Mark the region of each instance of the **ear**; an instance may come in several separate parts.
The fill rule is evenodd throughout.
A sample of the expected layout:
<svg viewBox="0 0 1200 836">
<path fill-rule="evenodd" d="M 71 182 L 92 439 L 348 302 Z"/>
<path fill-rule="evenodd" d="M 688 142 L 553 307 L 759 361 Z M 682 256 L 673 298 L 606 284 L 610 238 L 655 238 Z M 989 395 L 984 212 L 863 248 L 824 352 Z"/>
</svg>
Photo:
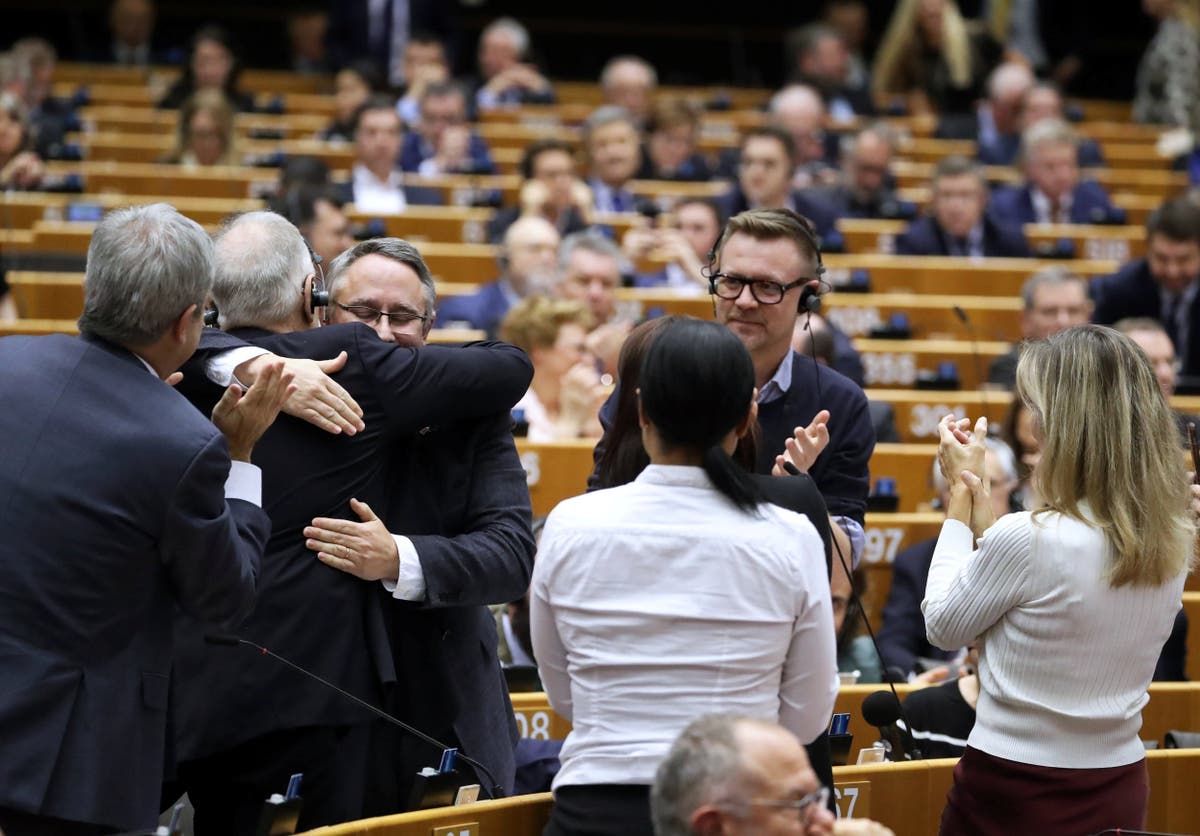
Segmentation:
<svg viewBox="0 0 1200 836">
<path fill-rule="evenodd" d="M 435 325 L 437 313 L 435 309 L 431 314 L 428 320 L 423 324 L 422 335 L 423 340 L 427 339 L 428 335 Z"/>
<path fill-rule="evenodd" d="M 643 407 L 640 391 L 640 388 L 635 390 L 635 394 L 637 401 L 637 410 L 639 427 L 645 427 L 650 423 L 646 417 Z"/>
<path fill-rule="evenodd" d="M 694 811 L 690 819 L 691 832 L 700 836 L 720 836 L 724 831 L 725 815 L 723 811 L 712 805 L 703 805 Z"/>
<path fill-rule="evenodd" d="M 182 344 L 187 342 L 189 331 L 193 324 L 196 318 L 202 316 L 199 306 L 192 304 L 171 324 L 171 335 L 174 341 Z"/>
</svg>

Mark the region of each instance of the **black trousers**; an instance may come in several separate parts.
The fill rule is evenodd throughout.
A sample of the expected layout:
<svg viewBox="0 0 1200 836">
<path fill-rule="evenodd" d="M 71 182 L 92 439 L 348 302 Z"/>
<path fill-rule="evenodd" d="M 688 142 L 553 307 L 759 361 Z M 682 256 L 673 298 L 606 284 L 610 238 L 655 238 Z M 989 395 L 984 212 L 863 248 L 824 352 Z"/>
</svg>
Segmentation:
<svg viewBox="0 0 1200 836">
<path fill-rule="evenodd" d="M 0 807 L 0 830 L 7 836 L 105 836 L 118 832 L 115 828 L 77 822 L 32 814 Z"/>
<path fill-rule="evenodd" d="M 291 774 L 303 773 L 300 795 L 303 800 L 298 831 L 359 819 L 364 816 L 363 798 L 367 772 L 367 748 L 370 723 L 347 726 L 315 726 L 269 733 L 218 754 L 179 764 L 177 774 L 178 784 L 172 790 L 186 791 L 195 809 L 194 836 L 255 836 L 264 801 L 274 793 L 284 794 Z"/>
<path fill-rule="evenodd" d="M 543 836 L 653 836 L 650 809 L 650 786 L 644 785 L 591 784 L 559 787 L 555 792 L 553 808 L 550 819 L 543 832 Z"/>
</svg>

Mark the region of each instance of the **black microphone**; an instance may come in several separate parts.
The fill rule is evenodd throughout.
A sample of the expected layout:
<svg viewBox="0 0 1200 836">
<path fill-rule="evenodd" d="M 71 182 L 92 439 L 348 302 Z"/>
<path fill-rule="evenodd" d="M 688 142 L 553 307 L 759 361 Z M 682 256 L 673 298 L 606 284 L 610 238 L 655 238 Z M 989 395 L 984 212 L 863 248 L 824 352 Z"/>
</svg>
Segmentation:
<svg viewBox="0 0 1200 836">
<path fill-rule="evenodd" d="M 1117 836 L 1184 836 L 1181 834 L 1129 829 L 1117 827 L 1118 828 L 1109 828 L 1090 835 L 1093 836 L 1106 836 L 1106 834 L 1114 834 Z"/>
<path fill-rule="evenodd" d="M 380 718 L 400 728 L 411 735 L 444 751 L 453 747 L 441 742 L 316 674 L 271 651 L 265 647 L 233 634 L 206 634 L 203 639 L 208 644 L 233 647 L 246 646 L 256 649 L 263 655 L 268 656 L 309 678 L 318 682 L 365 709 Z M 503 798 L 505 793 L 492 774 L 484 765 L 462 753 L 461 748 L 457 753 L 457 757 L 480 771 L 492 785 L 491 794 L 493 799 Z"/>
<path fill-rule="evenodd" d="M 980 392 L 984 415 L 988 415 L 990 406 L 985 385 L 986 382 L 982 370 L 982 360 L 977 335 L 967 311 L 959 305 L 954 305 L 953 310 L 956 316 L 964 326 L 970 339 L 973 363 L 976 375 L 977 389 Z"/>
<path fill-rule="evenodd" d="M 892 761 L 917 760 L 922 757 L 911 736 L 909 724 L 903 714 L 900 702 L 894 692 L 882 690 L 868 695 L 862 704 L 862 716 L 869 723 L 878 728 L 888 754 L 887 759 Z M 903 726 L 898 725 L 899 720 L 904 720 Z"/>
</svg>

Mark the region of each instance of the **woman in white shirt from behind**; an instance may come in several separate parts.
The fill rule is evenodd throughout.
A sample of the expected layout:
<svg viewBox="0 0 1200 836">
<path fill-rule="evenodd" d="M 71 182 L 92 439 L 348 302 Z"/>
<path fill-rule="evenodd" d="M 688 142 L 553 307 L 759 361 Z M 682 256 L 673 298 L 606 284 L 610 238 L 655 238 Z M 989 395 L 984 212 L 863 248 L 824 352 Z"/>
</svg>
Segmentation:
<svg viewBox="0 0 1200 836">
<path fill-rule="evenodd" d="M 992 519 L 982 465 L 986 419 L 981 419 L 969 437 L 967 421 L 942 420 L 939 458 L 952 489 L 948 513 L 932 561 L 923 608 L 930 642 L 946 649 L 980 638 L 980 690 L 976 723 L 957 768 L 942 820 L 941 834 L 1091 833 L 1115 827 L 1137 829 L 1144 827 L 1149 786 L 1138 729 L 1156 662 L 1177 613 L 1195 542 L 1195 528 L 1188 510 L 1189 491 L 1173 417 L 1146 358 L 1133 342 L 1110 328 L 1079 326 L 1027 346 L 1018 364 L 1016 393 L 1030 411 L 1042 454 L 1032 474 L 1043 508 Z"/>
<path fill-rule="evenodd" d="M 732 712 L 780 722 L 804 741 L 812 741 L 827 725 L 837 688 L 832 616 L 822 541 L 807 518 L 764 502 L 755 483 L 728 456 L 756 418 L 753 363 L 737 336 L 716 324 L 683 318 L 663 326 L 645 357 L 640 374 L 639 403 L 643 440 L 651 463 L 632 483 L 566 500 L 549 515 L 531 584 L 531 628 L 540 673 L 551 705 L 574 725 L 562 751 L 562 768 L 554 782 L 556 804 L 546 834 L 587 833 L 650 834 L 649 787 L 675 736 L 693 719 L 708 712 Z"/>
</svg>

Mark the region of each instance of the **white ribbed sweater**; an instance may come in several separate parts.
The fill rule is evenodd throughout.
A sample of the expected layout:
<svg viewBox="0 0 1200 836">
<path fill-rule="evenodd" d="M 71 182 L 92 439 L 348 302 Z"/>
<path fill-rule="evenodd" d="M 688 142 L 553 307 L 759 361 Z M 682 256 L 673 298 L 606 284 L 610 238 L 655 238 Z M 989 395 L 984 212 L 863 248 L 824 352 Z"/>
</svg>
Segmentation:
<svg viewBox="0 0 1200 836">
<path fill-rule="evenodd" d="M 970 746 L 995 756 L 1034 765 L 1065 768 L 1096 768 L 1126 765 L 1144 757 L 1138 736 L 1148 685 L 1180 605 L 1184 574 L 1159 587 L 1110 587 L 1104 577 L 1108 563 L 1106 542 L 1098 529 L 1053 512 L 1040 515 L 1035 523 L 1027 511 L 1002 517 L 986 533 L 975 550 L 970 528 L 954 519 L 945 521 L 933 556 L 923 607 L 930 643 L 951 650 L 980 637 L 980 694 Z"/>
</svg>

